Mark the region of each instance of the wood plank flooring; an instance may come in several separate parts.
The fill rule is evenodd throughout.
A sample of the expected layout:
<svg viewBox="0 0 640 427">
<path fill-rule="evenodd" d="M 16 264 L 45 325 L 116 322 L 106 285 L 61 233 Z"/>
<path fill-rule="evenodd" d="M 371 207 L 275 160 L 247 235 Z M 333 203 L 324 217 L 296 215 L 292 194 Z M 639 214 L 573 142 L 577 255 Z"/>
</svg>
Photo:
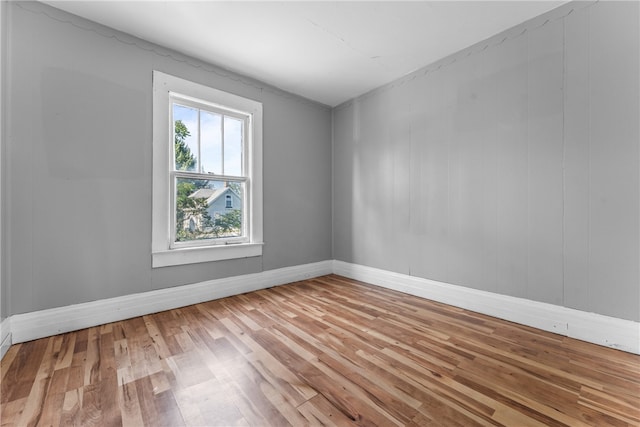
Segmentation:
<svg viewBox="0 0 640 427">
<path fill-rule="evenodd" d="M 63 425 L 128 426 L 269 426 L 302 425 L 423 426 L 640 426 L 640 356 L 585 343 L 332 275 L 11 346 L 1 364 L 0 419 L 1 426 Z"/>
</svg>

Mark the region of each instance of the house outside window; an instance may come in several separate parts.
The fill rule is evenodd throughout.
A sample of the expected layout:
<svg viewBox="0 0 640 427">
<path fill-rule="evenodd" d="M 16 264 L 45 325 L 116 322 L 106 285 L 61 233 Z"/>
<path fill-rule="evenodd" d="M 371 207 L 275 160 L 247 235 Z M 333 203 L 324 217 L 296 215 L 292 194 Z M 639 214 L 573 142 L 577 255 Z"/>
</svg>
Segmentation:
<svg viewBox="0 0 640 427">
<path fill-rule="evenodd" d="M 258 102 L 155 71 L 153 85 L 154 93 L 152 254 L 152 265 L 156 267 L 262 255 L 262 243 L 262 106 Z"/>
</svg>

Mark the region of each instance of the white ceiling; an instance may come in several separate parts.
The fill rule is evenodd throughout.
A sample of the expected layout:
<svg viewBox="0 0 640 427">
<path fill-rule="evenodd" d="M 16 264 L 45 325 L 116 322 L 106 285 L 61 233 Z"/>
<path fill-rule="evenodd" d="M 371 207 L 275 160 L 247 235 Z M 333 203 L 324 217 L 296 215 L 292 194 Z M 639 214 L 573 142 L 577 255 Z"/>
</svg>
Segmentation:
<svg viewBox="0 0 640 427">
<path fill-rule="evenodd" d="M 330 106 L 334 106 L 400 77 L 558 6 L 567 1 L 260 1 L 175 1 L 44 1 L 53 6 L 152 42 Z"/>
</svg>

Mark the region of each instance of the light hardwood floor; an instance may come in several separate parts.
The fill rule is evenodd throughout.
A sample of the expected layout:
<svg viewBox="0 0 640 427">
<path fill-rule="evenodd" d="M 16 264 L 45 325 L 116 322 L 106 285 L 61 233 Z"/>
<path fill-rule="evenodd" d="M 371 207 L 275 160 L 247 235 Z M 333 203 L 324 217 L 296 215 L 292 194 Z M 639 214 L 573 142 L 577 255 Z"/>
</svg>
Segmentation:
<svg viewBox="0 0 640 427">
<path fill-rule="evenodd" d="M 332 275 L 11 346 L 1 365 L 1 425 L 193 426 L 414 425 L 468 426 L 481 425 L 530 426 L 640 426 L 640 356 L 593 345 Z"/>
</svg>

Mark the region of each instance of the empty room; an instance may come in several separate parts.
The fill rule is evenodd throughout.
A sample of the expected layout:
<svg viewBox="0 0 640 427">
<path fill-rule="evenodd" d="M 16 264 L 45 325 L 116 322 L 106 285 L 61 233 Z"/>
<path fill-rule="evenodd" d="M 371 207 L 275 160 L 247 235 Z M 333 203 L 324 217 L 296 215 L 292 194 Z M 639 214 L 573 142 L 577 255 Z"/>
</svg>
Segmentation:
<svg viewBox="0 0 640 427">
<path fill-rule="evenodd" d="M 0 426 L 587 426 L 640 426 L 640 1 L 18 1 L 0 0 Z"/>
</svg>

